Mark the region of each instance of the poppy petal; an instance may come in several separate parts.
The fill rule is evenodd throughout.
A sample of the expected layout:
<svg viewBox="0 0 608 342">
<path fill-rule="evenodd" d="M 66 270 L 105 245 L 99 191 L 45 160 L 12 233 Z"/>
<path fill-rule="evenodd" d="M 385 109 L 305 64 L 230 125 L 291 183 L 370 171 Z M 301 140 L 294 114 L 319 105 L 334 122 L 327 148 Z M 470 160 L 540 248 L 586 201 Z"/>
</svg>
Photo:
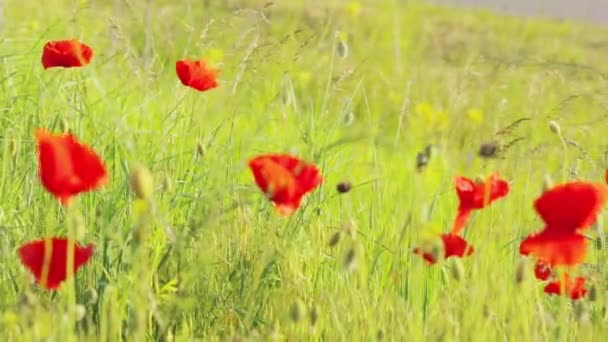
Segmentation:
<svg viewBox="0 0 608 342">
<path fill-rule="evenodd" d="M 68 239 L 54 237 L 53 238 L 31 241 L 21 246 L 18 250 L 19 257 L 23 265 L 28 268 L 35 278 L 37 284 L 42 287 L 49 290 L 56 290 L 67 277 Z M 89 261 L 94 251 L 94 246 L 90 244 L 83 247 L 74 242 L 74 256 L 73 275 L 80 268 Z"/>
<path fill-rule="evenodd" d="M 574 232 L 578 230 L 586 228 L 594 223 L 599 212 L 608 198 L 608 187 L 603 184 L 598 184 L 579 181 L 575 181 L 557 186 L 543 193 L 535 202 L 535 209 L 547 225 L 548 229 L 556 229 L 566 232 Z"/>
<path fill-rule="evenodd" d="M 545 286 L 544 291 L 545 293 L 555 295 L 566 295 L 575 300 L 579 299 L 585 296 L 588 290 L 584 287 L 586 279 L 582 277 L 577 277 L 571 280 L 566 273 L 561 280 L 557 280 L 550 283 Z"/>
<path fill-rule="evenodd" d="M 500 178 L 497 174 L 493 174 L 483 183 L 477 183 L 472 180 L 465 177 L 459 176 L 455 178 L 455 186 L 459 200 L 459 210 L 472 210 L 484 208 L 499 199 L 507 195 L 510 189 L 507 181 Z"/>
<path fill-rule="evenodd" d="M 538 280 L 548 280 L 552 274 L 553 272 L 551 265 L 539 259 L 536 263 L 535 266 L 534 270 L 535 276 Z"/>
<path fill-rule="evenodd" d="M 572 234 L 560 233 L 545 228 L 542 232 L 531 234 L 520 243 L 520 254 L 525 255 L 531 254 L 546 263 L 552 266 L 559 265 L 575 265 L 584 261 L 586 255 L 588 242 L 584 236 L 576 233 Z"/>
<path fill-rule="evenodd" d="M 199 60 L 197 61 L 184 59 L 176 62 L 176 72 L 179 79 L 183 85 L 184 85 L 202 92 L 218 87 L 217 76 L 219 71 L 208 66 L 205 61 Z"/>
<path fill-rule="evenodd" d="M 441 256 L 446 259 L 452 257 L 465 257 L 473 254 L 474 248 L 465 240 L 459 236 L 454 234 L 442 234 L 440 237 L 442 242 L 443 254 L 439 253 L 434 253 L 428 248 L 414 248 L 413 253 L 422 256 L 426 260 L 428 264 L 434 264 L 438 262 Z"/>
<path fill-rule="evenodd" d="M 48 41 L 43 48 L 43 52 L 41 61 L 44 69 L 59 67 L 68 68 L 85 66 L 89 64 L 93 55 L 93 51 L 91 47 L 74 39 L 69 40 Z"/>
<path fill-rule="evenodd" d="M 71 197 L 82 192 L 91 191 L 106 184 L 108 180 L 105 168 L 97 154 L 89 147 L 77 141 L 75 137 L 70 134 L 55 135 L 44 129 L 38 129 L 36 133 L 39 163 L 39 174 L 44 187 L 66 205 Z"/>
<path fill-rule="evenodd" d="M 249 160 L 248 165 L 254 176 L 255 181 L 258 186 L 268 197 L 275 205 L 279 214 L 284 215 L 289 215 L 299 208 L 303 196 L 315 189 L 321 182 L 322 178 L 317 168 L 313 165 L 300 160 L 295 157 L 287 155 L 262 155 Z"/>
</svg>

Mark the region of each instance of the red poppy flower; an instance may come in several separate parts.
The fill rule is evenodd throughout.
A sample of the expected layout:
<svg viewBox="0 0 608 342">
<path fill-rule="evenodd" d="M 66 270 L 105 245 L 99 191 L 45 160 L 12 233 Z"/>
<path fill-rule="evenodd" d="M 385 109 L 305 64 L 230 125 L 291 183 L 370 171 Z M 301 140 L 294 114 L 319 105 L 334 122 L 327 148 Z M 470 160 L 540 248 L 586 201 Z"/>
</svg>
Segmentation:
<svg viewBox="0 0 608 342">
<path fill-rule="evenodd" d="M 552 274 L 553 272 L 551 265 L 539 259 L 536 263 L 534 269 L 535 277 L 540 280 L 548 280 Z"/>
<path fill-rule="evenodd" d="M 178 77 L 183 85 L 190 87 L 202 92 L 214 88 L 218 86 L 217 75 L 219 71 L 208 66 L 205 61 L 201 60 L 196 61 L 183 59 L 176 62 L 176 70 Z"/>
<path fill-rule="evenodd" d="M 608 187 L 603 184 L 578 181 L 568 183 L 559 185 L 543 193 L 535 202 L 535 208 L 546 224 L 546 229 L 557 230 L 564 232 L 572 232 L 579 231 L 588 227 L 594 223 L 599 212 L 608 198 Z"/>
<path fill-rule="evenodd" d="M 586 279 L 582 277 L 577 277 L 571 280 L 566 273 L 563 277 L 561 282 L 557 280 L 548 284 L 544 289 L 544 293 L 555 295 L 560 295 L 564 294 L 570 297 L 571 299 L 576 300 L 585 296 L 588 290 L 584 287 Z"/>
<path fill-rule="evenodd" d="M 441 234 L 440 237 L 442 241 L 443 253 L 443 257 L 446 259 L 452 257 L 465 257 L 470 255 L 474 253 L 474 248 L 470 245 L 464 239 L 457 235 L 453 234 Z M 414 248 L 413 253 L 420 255 L 426 260 L 428 264 L 434 264 L 438 261 L 431 251 L 426 250 L 419 248 Z"/>
<path fill-rule="evenodd" d="M 552 266 L 559 265 L 575 265 L 584 261 L 586 255 L 588 243 L 586 237 L 577 233 L 562 233 L 558 231 L 554 231 L 549 229 L 545 229 L 539 233 L 532 234 L 522 241 L 520 245 L 520 254 L 525 255 L 531 254 L 546 263 Z"/>
<path fill-rule="evenodd" d="M 93 51 L 91 47 L 74 39 L 70 40 L 49 41 L 43 46 L 42 63 L 44 69 L 56 67 L 62 67 L 66 68 L 73 67 L 81 67 L 89 64 L 93 55 Z"/>
<path fill-rule="evenodd" d="M 250 160 L 248 165 L 254 175 L 255 181 L 258 186 L 276 206 L 278 212 L 283 215 L 289 215 L 299 208 L 303 196 L 312 191 L 321 183 L 322 179 L 319 171 L 315 166 L 290 155 L 262 155 Z"/>
<path fill-rule="evenodd" d="M 82 192 L 90 191 L 106 184 L 108 180 L 106 171 L 99 157 L 91 148 L 77 141 L 75 137 L 70 134 L 55 135 L 44 129 L 37 129 L 36 134 L 38 150 L 40 178 L 45 188 L 62 202 L 62 204 L 67 205 L 71 197 Z"/>
<path fill-rule="evenodd" d="M 68 240 L 64 238 L 54 238 L 41 239 L 29 242 L 21 246 L 18 250 L 19 257 L 23 265 L 29 269 L 34 276 L 37 284 L 42 287 L 49 290 L 54 290 L 58 288 L 62 282 L 66 280 L 67 274 Z M 76 274 L 79 268 L 88 262 L 94 251 L 94 246 L 90 244 L 83 247 L 74 242 L 73 270 L 72 274 Z"/>
<path fill-rule="evenodd" d="M 459 176 L 455 178 L 455 186 L 459 200 L 458 212 L 451 232 L 458 235 L 464 228 L 472 210 L 482 209 L 499 199 L 507 195 L 509 191 L 509 185 L 507 181 L 500 178 L 497 174 L 492 174 L 486 182 L 479 183 L 467 178 Z"/>
</svg>

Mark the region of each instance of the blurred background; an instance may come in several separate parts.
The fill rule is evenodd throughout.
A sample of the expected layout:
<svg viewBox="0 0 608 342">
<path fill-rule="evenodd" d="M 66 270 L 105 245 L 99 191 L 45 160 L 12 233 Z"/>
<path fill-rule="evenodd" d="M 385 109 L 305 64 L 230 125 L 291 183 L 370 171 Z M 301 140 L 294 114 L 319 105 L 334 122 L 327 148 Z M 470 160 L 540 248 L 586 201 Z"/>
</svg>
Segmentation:
<svg viewBox="0 0 608 342">
<path fill-rule="evenodd" d="M 608 0 L 432 0 L 429 2 L 445 5 L 453 5 L 483 8 L 512 14 L 521 15 L 544 16 L 548 17 L 586 21 L 602 24 L 608 24 Z"/>
</svg>

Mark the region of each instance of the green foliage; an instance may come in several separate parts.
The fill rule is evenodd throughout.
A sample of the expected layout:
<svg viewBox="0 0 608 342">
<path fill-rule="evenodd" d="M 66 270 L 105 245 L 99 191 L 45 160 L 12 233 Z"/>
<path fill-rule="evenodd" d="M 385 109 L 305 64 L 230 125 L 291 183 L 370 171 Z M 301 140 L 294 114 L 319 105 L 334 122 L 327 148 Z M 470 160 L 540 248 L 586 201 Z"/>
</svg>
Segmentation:
<svg viewBox="0 0 608 342">
<path fill-rule="evenodd" d="M 603 180 L 608 108 L 607 28 L 568 23 L 500 17 L 483 12 L 449 10 L 406 1 L 362 1 L 359 8 L 355 2 L 278 1 L 265 7 L 263 1 L 128 1 L 4 0 L 0 34 L 0 247 L 0 332 L 5 340 L 132 340 L 134 335 L 147 340 L 228 339 L 234 338 L 341 341 L 385 339 L 427 340 L 600 340 L 607 335 L 605 249 L 590 249 L 588 261 L 600 266 L 592 274 L 599 288 L 595 302 L 575 308 L 567 299 L 543 295 L 540 285 L 515 282 L 519 238 L 542 227 L 532 208 L 547 173 L 557 182 L 572 178 Z M 23 242 L 40 236 L 65 234 L 66 215 L 38 181 L 33 130 L 42 126 L 58 132 L 63 125 L 101 154 L 108 168 L 111 184 L 97 192 L 80 196 L 75 203 L 84 225 L 80 241 L 96 244 L 96 255 L 75 279 L 76 302 L 85 308 L 69 320 L 66 316 L 67 290 L 49 294 L 32 285 L 14 250 Z M 433 226 L 446 231 L 455 215 L 456 200 L 451 181 L 457 173 L 472 177 L 497 171 L 513 182 L 510 196 L 473 216 L 465 235 L 477 251 L 459 264 L 457 281 L 447 264 L 430 267 L 410 252 Z M 264 152 L 291 152 L 320 166 L 325 181 L 292 217 L 280 218 L 257 188 L 246 165 L 247 159 Z M 79 69 L 42 69 L 39 55 L 46 40 L 76 37 L 95 48 L 92 65 Z M 174 73 L 176 59 L 209 57 L 221 60 L 220 87 L 202 94 L 182 86 Z M 147 166 L 158 181 L 149 207 L 142 208 L 129 189 L 130 165 L 137 162 Z M 495 159 L 477 157 L 481 144 L 496 141 L 501 147 Z M 419 171 L 415 158 L 431 143 L 435 148 L 425 167 Z M 352 182 L 352 190 L 341 195 L 335 190 L 339 182 Z M 134 248 L 134 230 L 146 232 L 145 242 Z M 548 129 L 551 119 L 560 125 L 563 141 Z M 327 242 L 340 230 L 341 238 L 330 246 Z"/>
</svg>

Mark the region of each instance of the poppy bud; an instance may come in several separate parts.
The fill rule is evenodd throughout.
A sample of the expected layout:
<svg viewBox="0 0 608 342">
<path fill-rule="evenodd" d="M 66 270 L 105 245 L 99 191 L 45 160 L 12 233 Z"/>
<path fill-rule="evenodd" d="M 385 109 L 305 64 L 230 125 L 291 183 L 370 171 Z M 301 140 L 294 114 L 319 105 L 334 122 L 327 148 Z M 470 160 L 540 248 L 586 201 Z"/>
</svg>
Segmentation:
<svg viewBox="0 0 608 342">
<path fill-rule="evenodd" d="M 550 121 L 549 124 L 549 128 L 553 133 L 559 135 L 557 136 L 561 136 L 561 129 L 558 123 L 554 121 Z"/>
<path fill-rule="evenodd" d="M 479 175 L 475 178 L 475 182 L 478 184 L 483 184 L 485 183 L 485 179 L 484 176 L 480 175 Z"/>
<path fill-rule="evenodd" d="M 595 302 L 598 298 L 598 293 L 597 288 L 595 284 L 592 284 L 589 289 L 588 296 L 588 300 L 591 302 Z"/>
<path fill-rule="evenodd" d="M 15 139 L 11 138 L 7 140 L 7 150 L 6 150 L 8 154 L 11 158 L 15 158 L 15 157 L 17 154 L 17 142 Z"/>
<path fill-rule="evenodd" d="M 206 148 L 202 142 L 200 140 L 197 144 L 196 148 L 197 156 L 201 157 L 205 157 L 204 156 L 206 152 Z"/>
<path fill-rule="evenodd" d="M 76 304 L 74 308 L 75 312 L 75 317 L 76 321 L 79 321 L 83 319 L 86 315 L 86 309 L 84 305 L 80 304 Z"/>
<path fill-rule="evenodd" d="M 381 341 L 384 340 L 384 333 L 382 329 L 379 329 L 377 332 L 376 337 L 377 341 Z"/>
<path fill-rule="evenodd" d="M 94 288 L 89 288 L 85 293 L 85 298 L 86 298 L 88 303 L 90 304 L 94 304 L 97 303 L 98 297 L 98 293 L 96 289 Z"/>
<path fill-rule="evenodd" d="M 499 144 L 495 142 L 491 142 L 489 143 L 482 144 L 480 148 L 478 153 L 480 157 L 486 158 L 490 158 L 495 157 L 499 149 Z"/>
<path fill-rule="evenodd" d="M 521 258 L 523 259 L 520 259 L 516 269 L 515 279 L 517 284 L 521 284 L 525 282 L 528 278 L 529 273 L 528 266 L 528 260 L 525 258 Z"/>
<path fill-rule="evenodd" d="M 343 261 L 343 266 L 347 272 L 353 271 L 356 266 L 356 261 L 357 257 L 356 252 L 354 248 L 350 248 L 345 255 Z"/>
<path fill-rule="evenodd" d="M 604 243 L 602 237 L 597 237 L 595 240 L 595 245 L 596 249 L 601 251 L 602 250 L 604 249 Z"/>
<path fill-rule="evenodd" d="M 309 312 L 309 317 L 311 326 L 313 327 L 317 324 L 319 316 L 319 314 L 317 306 L 313 304 Z"/>
<path fill-rule="evenodd" d="M 355 118 L 354 112 L 351 110 L 349 110 L 344 116 L 344 122 L 345 126 L 349 126 L 354 122 Z"/>
<path fill-rule="evenodd" d="M 453 259 L 451 265 L 450 270 L 453 278 L 457 281 L 459 281 L 463 279 L 464 275 L 464 268 L 461 261 L 458 259 Z"/>
<path fill-rule="evenodd" d="M 416 166 L 418 171 L 422 171 L 427 165 L 429 161 L 429 160 L 428 156 L 424 153 L 418 153 L 416 159 Z"/>
<path fill-rule="evenodd" d="M 339 38 L 338 40 L 337 47 L 337 51 L 339 56 L 343 58 L 347 58 L 349 53 L 349 49 L 347 44 L 343 39 Z"/>
<path fill-rule="evenodd" d="M 588 323 L 589 321 L 589 314 L 584 302 L 580 301 L 575 304 L 575 316 L 577 320 L 578 321 L 582 323 Z"/>
<path fill-rule="evenodd" d="M 435 156 L 437 151 L 437 149 L 434 144 L 429 144 L 425 147 L 424 152 L 424 153 L 429 160 Z"/>
<path fill-rule="evenodd" d="M 298 299 L 291 305 L 290 312 L 290 316 L 292 320 L 296 323 L 298 323 L 302 318 L 304 311 L 304 304 Z"/>
<path fill-rule="evenodd" d="M 173 189 L 173 184 L 171 179 L 167 173 L 165 173 L 163 179 L 163 190 L 166 192 L 171 192 Z"/>
<path fill-rule="evenodd" d="M 552 188 L 553 188 L 554 184 L 552 178 L 549 174 L 547 174 L 544 176 L 543 183 L 543 188 L 542 186 L 543 192 L 547 191 Z"/>
<path fill-rule="evenodd" d="M 352 188 L 352 184 L 350 182 L 346 181 L 344 182 L 342 182 L 338 183 L 336 188 L 339 193 L 345 193 L 349 192 Z"/>
<path fill-rule="evenodd" d="M 151 198 L 154 188 L 154 180 L 152 175 L 150 171 L 145 167 L 141 165 L 136 165 L 131 175 L 130 179 L 130 183 L 131 187 L 134 192 L 136 197 L 143 200 L 148 200 Z"/>
<path fill-rule="evenodd" d="M 354 220 L 350 220 L 350 221 L 345 222 L 342 226 L 343 231 L 347 234 L 349 234 L 352 240 L 356 240 L 357 236 L 357 226 L 355 221 Z"/>
<path fill-rule="evenodd" d="M 341 240 L 342 238 L 342 231 L 336 231 L 332 236 L 329 241 L 329 246 L 332 247 L 336 246 Z"/>
</svg>

